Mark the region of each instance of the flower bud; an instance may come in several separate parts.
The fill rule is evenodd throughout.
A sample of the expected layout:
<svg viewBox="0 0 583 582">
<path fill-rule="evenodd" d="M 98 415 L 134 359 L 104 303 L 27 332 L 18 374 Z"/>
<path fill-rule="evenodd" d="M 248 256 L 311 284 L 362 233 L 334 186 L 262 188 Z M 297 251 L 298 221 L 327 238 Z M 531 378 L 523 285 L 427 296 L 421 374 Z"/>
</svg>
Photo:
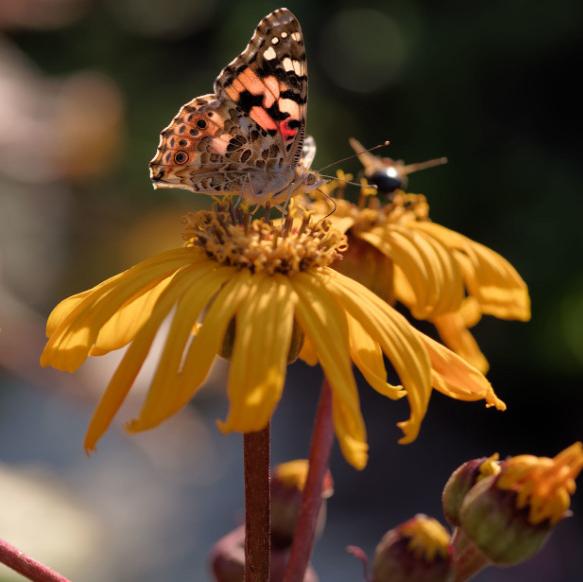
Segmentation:
<svg viewBox="0 0 583 582">
<path fill-rule="evenodd" d="M 307 460 L 300 459 L 278 465 L 274 470 L 271 482 L 271 520 L 272 544 L 274 548 L 285 548 L 291 545 L 300 510 L 303 490 L 307 477 L 309 465 Z M 333 481 L 329 471 L 325 477 L 323 485 L 322 496 L 324 500 L 328 498 L 333 494 Z M 322 505 L 318 519 L 316 534 L 319 535 L 323 529 L 325 522 L 326 507 L 324 501 Z"/>
<path fill-rule="evenodd" d="M 423 514 L 418 514 L 413 518 L 391 530 L 384 536 L 376 549 L 372 569 L 372 582 L 447 582 L 453 580 L 453 570 L 451 554 L 449 549 L 450 537 L 448 532 L 438 521 Z"/>
<path fill-rule="evenodd" d="M 214 582 L 244 582 L 245 568 L 245 526 L 240 526 L 225 536 L 215 544 L 210 556 L 210 564 Z M 271 553 L 270 574 L 270 582 L 282 582 L 289 555 L 287 550 L 272 549 Z M 313 568 L 309 566 L 304 578 L 304 582 L 318 582 L 318 578 Z"/>
<path fill-rule="evenodd" d="M 498 462 L 499 454 L 495 454 L 490 457 L 483 457 L 465 462 L 454 471 L 448 480 L 444 488 L 442 496 L 442 503 L 444 515 L 448 522 L 454 526 L 459 526 L 459 512 L 466 495 L 478 481 L 488 476 L 496 474 L 500 471 Z"/>
<path fill-rule="evenodd" d="M 501 463 L 499 474 L 488 477 L 477 483 L 465 497 L 459 513 L 460 525 L 464 533 L 492 563 L 500 565 L 513 565 L 530 558 L 539 550 L 555 525 L 568 514 L 570 496 L 575 490 L 575 479 L 583 467 L 583 444 L 576 443 L 552 459 L 527 455 L 516 456 Z"/>
</svg>

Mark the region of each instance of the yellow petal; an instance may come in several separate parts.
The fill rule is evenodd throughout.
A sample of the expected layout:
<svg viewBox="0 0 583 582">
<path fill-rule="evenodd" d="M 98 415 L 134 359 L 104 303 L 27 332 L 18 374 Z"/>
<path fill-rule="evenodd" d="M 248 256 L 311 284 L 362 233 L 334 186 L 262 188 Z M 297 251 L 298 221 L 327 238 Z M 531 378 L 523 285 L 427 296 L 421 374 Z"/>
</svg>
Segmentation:
<svg viewBox="0 0 583 582">
<path fill-rule="evenodd" d="M 333 266 L 334 269 L 349 277 L 358 281 L 375 293 L 385 301 L 391 304 L 395 302 L 394 285 L 394 268 L 393 261 L 371 244 L 358 236 L 349 233 L 348 237 L 349 247 L 347 252 L 342 255 L 341 260 L 336 261 Z"/>
<path fill-rule="evenodd" d="M 92 288 L 76 294 L 69 297 L 60 302 L 52 311 L 47 320 L 46 331 L 47 337 L 53 334 L 55 331 L 83 300 L 90 295 L 96 300 L 100 294 L 110 290 L 113 285 L 122 277 L 147 267 L 174 260 L 183 258 L 187 260 L 201 255 L 193 249 L 180 248 L 165 252 L 141 262 L 128 270 L 124 271 L 109 278 Z"/>
<path fill-rule="evenodd" d="M 184 266 L 193 263 L 182 258 L 162 262 L 142 268 L 132 268 L 110 284 L 99 289 L 98 293 L 90 294 L 66 317 L 49 338 L 41 357 L 42 367 L 50 365 L 60 370 L 72 372 L 82 364 L 95 344 L 100 330 L 111 317 L 126 303 L 155 287 L 158 283 Z"/>
<path fill-rule="evenodd" d="M 189 402 L 196 393 L 207 375 L 214 358 L 221 348 L 227 327 L 253 286 L 253 275 L 245 269 L 236 274 L 221 290 L 214 300 L 204 317 L 202 325 L 194 338 L 186 355 L 183 367 L 179 376 L 178 395 L 172 407 L 171 413 L 178 411 Z"/>
<path fill-rule="evenodd" d="M 473 297 L 466 297 L 459 311 L 463 324 L 468 328 L 474 327 L 481 320 L 482 314 L 478 301 Z"/>
<path fill-rule="evenodd" d="M 400 398 L 406 395 L 406 391 L 400 386 L 393 386 L 387 382 L 387 374 L 384 363 L 382 351 L 378 343 L 373 340 L 366 332 L 360 323 L 353 316 L 348 316 L 348 320 L 350 337 L 350 353 L 353 361 L 363 375 L 368 384 L 381 394 L 395 400 Z"/>
<path fill-rule="evenodd" d="M 335 229 L 345 234 L 346 234 L 349 229 L 354 225 L 354 218 L 347 216 L 342 217 L 340 216 L 335 216 L 335 214 L 331 214 L 328 218 Z"/>
<path fill-rule="evenodd" d="M 420 232 L 398 225 L 391 225 L 389 229 L 378 227 L 367 236 L 382 236 L 382 245 L 378 248 L 395 262 L 396 279 L 406 279 L 406 293 L 400 293 L 402 286 L 395 284 L 396 298 L 405 304 L 416 318 L 424 319 L 434 314 L 440 314 L 459 309 L 463 298 L 463 282 L 460 269 L 449 251 L 438 241 Z"/>
<path fill-rule="evenodd" d="M 149 351 L 159 327 L 189 283 L 190 269 L 186 268 L 181 271 L 174 277 L 173 282 L 161 295 L 150 316 L 129 347 L 117 368 L 93 415 L 86 434 L 84 446 L 87 452 L 92 451 L 100 437 L 106 432 L 113 418 L 121 406 L 133 384 Z"/>
<path fill-rule="evenodd" d="M 349 352 L 347 323 L 343 311 L 327 291 L 325 282 L 319 276 L 300 273 L 290 279 L 299 299 L 296 308 L 296 317 L 306 336 L 310 338 L 332 390 L 333 404 L 333 417 L 336 435 L 342 452 L 348 462 L 356 468 L 361 470 L 366 465 L 368 447 L 366 441 L 366 432 L 361 412 L 356 383 L 352 372 Z"/>
<path fill-rule="evenodd" d="M 485 400 L 488 406 L 494 406 L 500 410 L 506 410 L 506 405 L 496 395 L 490 383 L 477 369 L 450 350 L 422 333 L 416 332 L 426 348 L 433 370 L 433 386 L 439 391 L 452 398 L 467 401 Z"/>
<path fill-rule="evenodd" d="M 145 322 L 150 316 L 159 297 L 172 281 L 173 277 L 167 277 L 142 295 L 132 300 L 118 310 L 105 324 L 100 330 L 95 344 L 90 351 L 90 356 L 100 356 L 120 348 L 130 342 Z"/>
<path fill-rule="evenodd" d="M 229 371 L 228 392 L 230 407 L 227 419 L 223 422 L 219 421 L 218 425 L 221 431 L 255 432 L 261 430 L 267 425 L 282 394 L 285 378 L 292 333 L 294 309 L 297 298 L 287 277 L 277 276 L 255 276 L 254 286 L 250 289 L 248 297 L 241 305 L 237 313 L 235 343 Z"/>
<path fill-rule="evenodd" d="M 393 365 L 406 391 L 411 410 L 411 417 L 398 425 L 406 435 L 399 441 L 403 444 L 412 442 L 417 436 L 428 405 L 431 392 L 431 375 L 429 358 L 414 329 L 401 315 L 370 291 L 354 281 L 328 269 L 330 276 L 326 281 L 327 287 L 350 314 L 380 346 Z"/>
<path fill-rule="evenodd" d="M 446 345 L 484 374 L 488 371 L 489 365 L 487 360 L 481 351 L 475 339 L 466 326 L 463 316 L 460 312 L 446 314 L 437 316 L 432 318 L 432 322 L 436 327 L 441 338 Z"/>
<path fill-rule="evenodd" d="M 298 356 L 301 359 L 307 364 L 311 366 L 314 366 L 318 364 L 318 359 L 316 351 L 311 341 L 308 336 L 304 336 L 303 344 Z"/>
<path fill-rule="evenodd" d="M 178 377 L 186 345 L 190 339 L 200 314 L 224 283 L 231 277 L 235 269 L 224 267 L 218 267 L 216 263 L 209 262 L 202 271 L 201 267 L 190 275 L 188 289 L 179 302 L 151 385 L 137 421 L 129 423 L 129 428 L 133 431 L 155 426 L 171 415 L 174 402 L 178 395 Z"/>
<path fill-rule="evenodd" d="M 50 337 L 56 330 L 66 319 L 87 297 L 91 295 L 96 299 L 101 293 L 105 293 L 110 288 L 110 284 L 123 276 L 126 272 L 123 272 L 109 278 L 92 288 L 73 295 L 63 300 L 54 307 L 47 320 L 46 329 L 46 336 Z"/>
<path fill-rule="evenodd" d="M 456 260 L 460 266 L 469 293 L 477 299 L 483 313 L 495 316 L 504 319 L 515 319 L 525 321 L 530 320 L 530 300 L 526 284 L 511 264 L 499 254 L 483 245 L 435 223 L 425 222 L 412 223 L 412 228 L 424 231 L 454 251 Z"/>
</svg>

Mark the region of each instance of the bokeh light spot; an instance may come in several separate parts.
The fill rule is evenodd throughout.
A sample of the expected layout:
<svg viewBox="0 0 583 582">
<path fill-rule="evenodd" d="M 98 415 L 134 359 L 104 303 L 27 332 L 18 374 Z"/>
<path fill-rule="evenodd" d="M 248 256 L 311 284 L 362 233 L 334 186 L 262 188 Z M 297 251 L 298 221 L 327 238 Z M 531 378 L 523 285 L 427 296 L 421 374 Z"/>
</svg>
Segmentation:
<svg viewBox="0 0 583 582">
<path fill-rule="evenodd" d="M 395 20 L 381 11 L 370 9 L 354 9 L 340 12 L 331 18 L 322 32 L 322 39 L 319 56 L 323 67 L 335 84 L 351 91 L 367 93 L 377 90 L 391 83 L 401 68 L 406 55 L 406 42 L 399 26 Z"/>
</svg>

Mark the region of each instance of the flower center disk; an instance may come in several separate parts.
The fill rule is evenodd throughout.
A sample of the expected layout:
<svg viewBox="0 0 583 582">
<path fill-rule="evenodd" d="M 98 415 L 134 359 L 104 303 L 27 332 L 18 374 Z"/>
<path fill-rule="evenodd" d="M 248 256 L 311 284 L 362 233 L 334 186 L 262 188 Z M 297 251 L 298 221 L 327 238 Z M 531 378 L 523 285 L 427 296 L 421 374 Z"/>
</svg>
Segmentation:
<svg viewBox="0 0 583 582">
<path fill-rule="evenodd" d="M 316 268 L 328 266 L 338 259 L 347 248 L 346 236 L 333 228 L 328 220 L 319 220 L 299 207 L 292 207 L 285 218 L 272 221 L 265 218 L 255 218 L 243 210 L 236 208 L 229 202 L 218 202 L 214 210 L 193 212 L 186 215 L 184 237 L 186 247 L 200 247 L 206 252 L 207 256 L 221 264 L 241 269 L 246 268 L 253 272 L 271 274 L 279 273 L 287 275 Z"/>
</svg>

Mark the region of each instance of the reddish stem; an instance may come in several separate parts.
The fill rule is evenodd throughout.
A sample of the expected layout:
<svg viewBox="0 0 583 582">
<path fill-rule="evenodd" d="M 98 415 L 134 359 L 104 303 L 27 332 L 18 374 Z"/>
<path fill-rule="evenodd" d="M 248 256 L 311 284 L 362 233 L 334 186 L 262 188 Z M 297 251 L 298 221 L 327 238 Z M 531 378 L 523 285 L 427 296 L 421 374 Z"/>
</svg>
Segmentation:
<svg viewBox="0 0 583 582">
<path fill-rule="evenodd" d="M 322 387 L 316 415 L 310 448 L 309 469 L 306 484 L 304 488 L 300 513 L 294 534 L 294 538 L 287 567 L 284 578 L 284 582 L 303 582 L 310 558 L 314 542 L 317 521 L 323 499 L 322 494 L 324 479 L 328 469 L 329 459 L 334 437 L 332 417 L 332 396 L 330 386 L 325 378 Z"/>
<path fill-rule="evenodd" d="M 466 582 L 491 563 L 488 559 L 474 544 L 465 534 L 462 529 L 456 528 L 455 532 L 452 539 L 454 567 L 455 573 L 454 582 Z"/>
<path fill-rule="evenodd" d="M 270 574 L 270 425 L 258 432 L 244 434 L 245 509 L 245 582 L 268 582 Z"/>
<path fill-rule="evenodd" d="M 68 579 L 39 562 L 26 555 L 15 547 L 5 541 L 0 540 L 0 562 L 34 582 L 70 582 Z"/>
</svg>

